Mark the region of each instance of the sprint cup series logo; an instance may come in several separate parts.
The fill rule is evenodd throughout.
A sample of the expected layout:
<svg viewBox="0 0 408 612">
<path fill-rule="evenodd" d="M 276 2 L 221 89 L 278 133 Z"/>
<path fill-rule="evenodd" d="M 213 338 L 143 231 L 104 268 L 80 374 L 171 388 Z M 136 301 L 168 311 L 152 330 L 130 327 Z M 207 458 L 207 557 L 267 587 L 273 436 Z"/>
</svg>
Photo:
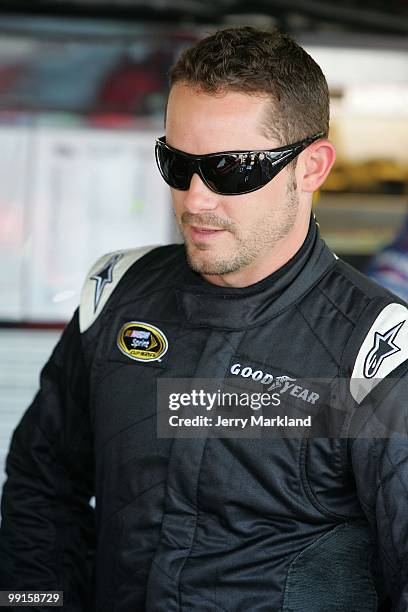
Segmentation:
<svg viewBox="0 0 408 612">
<path fill-rule="evenodd" d="M 123 325 L 118 334 L 117 344 L 122 353 L 134 360 L 143 362 L 156 361 L 160 361 L 161 357 L 168 351 L 168 342 L 166 337 L 163 332 L 156 327 L 147 323 L 135 321 L 131 321 Z"/>
</svg>

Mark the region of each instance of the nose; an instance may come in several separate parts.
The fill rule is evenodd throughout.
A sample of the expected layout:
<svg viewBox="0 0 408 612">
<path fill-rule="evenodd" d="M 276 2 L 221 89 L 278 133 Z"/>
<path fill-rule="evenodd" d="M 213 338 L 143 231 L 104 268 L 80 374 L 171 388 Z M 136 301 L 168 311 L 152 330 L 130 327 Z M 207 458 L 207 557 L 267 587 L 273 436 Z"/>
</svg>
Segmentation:
<svg viewBox="0 0 408 612">
<path fill-rule="evenodd" d="M 184 206 L 187 211 L 194 213 L 200 213 L 206 211 L 214 210 L 218 205 L 220 196 L 209 189 L 198 174 L 194 174 L 191 180 L 189 189 L 185 193 Z"/>
</svg>

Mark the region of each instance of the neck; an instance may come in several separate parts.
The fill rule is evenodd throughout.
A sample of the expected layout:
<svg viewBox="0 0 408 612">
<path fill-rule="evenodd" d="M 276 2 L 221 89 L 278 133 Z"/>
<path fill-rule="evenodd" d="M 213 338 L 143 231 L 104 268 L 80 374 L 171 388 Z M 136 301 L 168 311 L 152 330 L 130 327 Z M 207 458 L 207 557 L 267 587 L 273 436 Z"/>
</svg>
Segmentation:
<svg viewBox="0 0 408 612">
<path fill-rule="evenodd" d="M 307 218 L 298 220 L 289 234 L 282 239 L 268 251 L 262 252 L 254 262 L 243 269 L 229 274 L 221 275 L 202 275 L 207 282 L 220 286 L 240 288 L 252 285 L 262 280 L 278 270 L 288 262 L 299 250 L 304 242 L 308 232 L 310 221 L 309 215 Z"/>
</svg>

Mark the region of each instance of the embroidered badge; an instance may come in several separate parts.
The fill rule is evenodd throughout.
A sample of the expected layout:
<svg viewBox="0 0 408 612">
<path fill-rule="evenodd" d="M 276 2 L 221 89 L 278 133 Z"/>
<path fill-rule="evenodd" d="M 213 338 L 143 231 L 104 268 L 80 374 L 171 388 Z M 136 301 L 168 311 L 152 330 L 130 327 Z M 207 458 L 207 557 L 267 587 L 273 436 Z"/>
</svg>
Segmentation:
<svg viewBox="0 0 408 612">
<path fill-rule="evenodd" d="M 377 374 L 384 360 L 394 354 L 400 351 L 402 349 L 394 343 L 395 339 L 399 332 L 405 321 L 402 321 L 391 328 L 383 334 L 375 331 L 374 338 L 374 344 L 365 359 L 364 366 L 364 376 L 367 378 L 372 378 Z"/>
<path fill-rule="evenodd" d="M 131 321 L 123 325 L 118 334 L 117 344 L 120 351 L 128 357 L 134 360 L 143 362 L 156 361 L 160 361 L 163 356 L 168 350 L 168 342 L 164 333 L 156 327 L 147 323 L 135 321 Z"/>
<path fill-rule="evenodd" d="M 104 289 L 106 285 L 112 283 L 112 278 L 113 270 L 118 261 L 122 258 L 123 254 L 115 254 L 108 260 L 101 270 L 90 277 L 91 279 L 96 281 L 94 300 L 94 313 L 96 312 L 97 308 L 102 296 Z"/>
<path fill-rule="evenodd" d="M 381 310 L 373 323 L 359 349 L 353 369 L 350 381 L 350 392 L 355 401 L 360 404 L 384 378 L 390 375 L 394 370 L 408 359 L 408 326 L 403 324 L 408 320 L 408 311 L 405 305 L 397 303 L 390 303 Z M 398 335 L 398 343 L 395 342 Z"/>
</svg>

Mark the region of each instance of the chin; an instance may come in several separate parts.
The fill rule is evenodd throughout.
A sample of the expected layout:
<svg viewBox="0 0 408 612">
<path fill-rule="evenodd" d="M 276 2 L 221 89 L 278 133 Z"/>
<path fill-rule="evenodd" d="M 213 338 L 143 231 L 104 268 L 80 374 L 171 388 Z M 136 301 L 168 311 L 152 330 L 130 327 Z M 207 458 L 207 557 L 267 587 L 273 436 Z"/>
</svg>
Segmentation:
<svg viewBox="0 0 408 612">
<path fill-rule="evenodd" d="M 187 259 L 190 266 L 194 271 L 202 275 L 208 275 L 221 276 L 239 271 L 242 267 L 239 257 L 230 256 L 212 253 L 208 251 L 199 251 L 195 250 L 192 254 L 191 250 L 187 249 Z"/>
<path fill-rule="evenodd" d="M 198 252 L 192 253 L 189 249 L 187 252 L 187 257 L 189 265 L 195 272 L 202 274 L 217 274 L 216 270 L 218 266 L 216 262 L 213 257 L 209 256 L 209 254 L 206 255 L 202 252 Z"/>
</svg>

